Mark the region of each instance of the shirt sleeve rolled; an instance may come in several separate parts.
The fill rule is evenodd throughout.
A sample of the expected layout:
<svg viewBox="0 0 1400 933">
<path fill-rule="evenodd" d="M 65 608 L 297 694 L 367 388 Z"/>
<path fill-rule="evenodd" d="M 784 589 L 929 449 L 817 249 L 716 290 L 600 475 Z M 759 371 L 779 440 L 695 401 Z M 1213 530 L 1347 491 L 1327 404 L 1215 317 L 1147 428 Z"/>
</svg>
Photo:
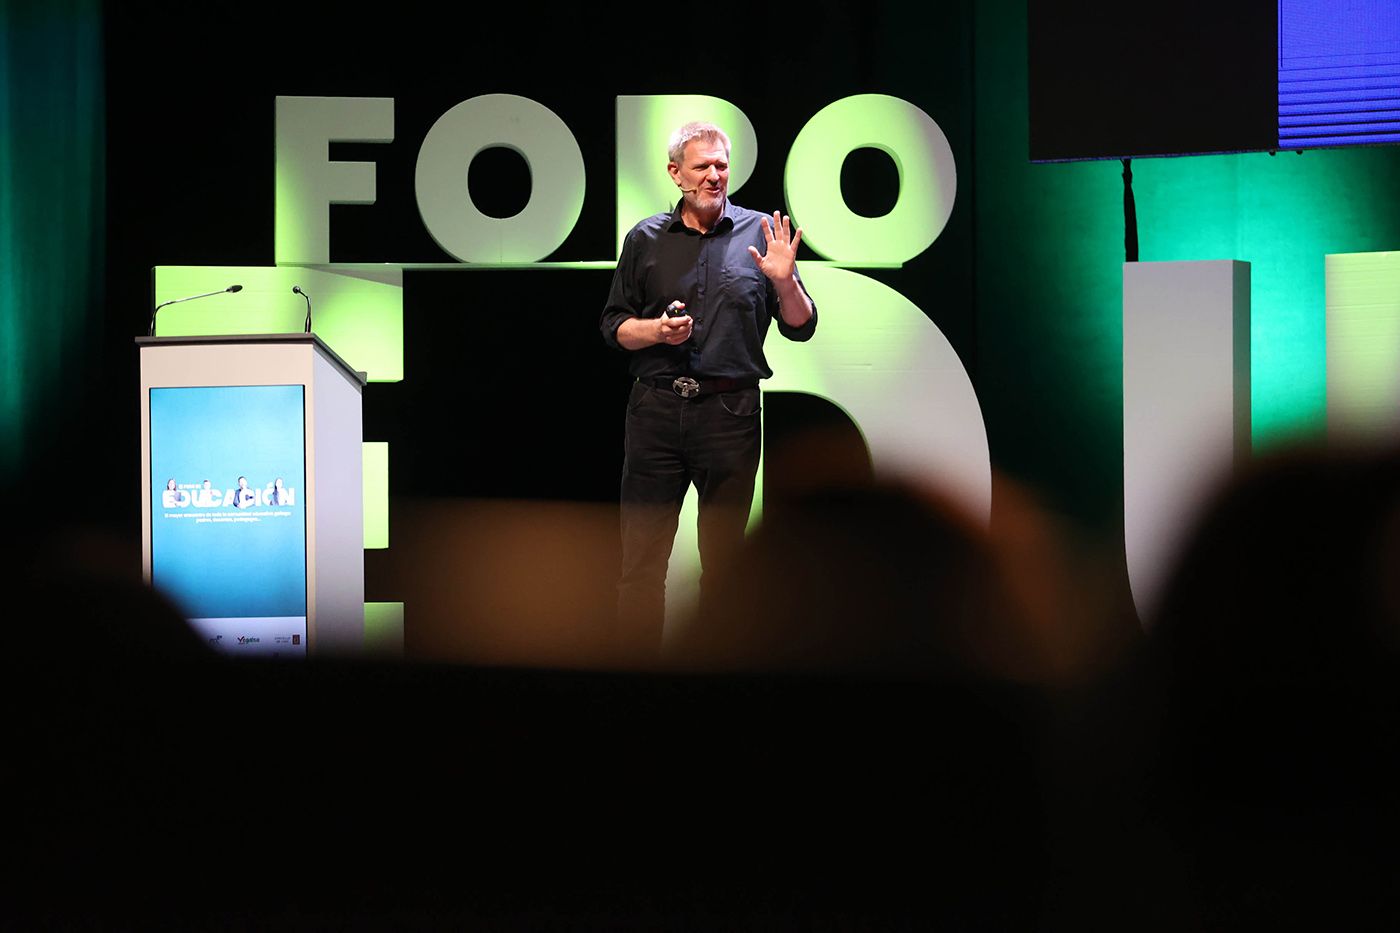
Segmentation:
<svg viewBox="0 0 1400 933">
<path fill-rule="evenodd" d="M 808 321 L 799 327 L 794 327 L 786 323 L 777 309 L 778 302 L 775 295 L 773 299 L 773 318 L 781 335 L 787 339 L 799 342 L 805 342 L 813 336 L 817 325 L 817 306 L 801 281 L 800 276 L 794 271 L 799 286 L 811 305 L 812 314 Z"/>
<path fill-rule="evenodd" d="M 613 349 L 623 350 L 617 339 L 617 331 L 624 322 L 638 316 L 643 304 L 640 284 L 637 280 L 638 250 L 636 243 L 637 233 L 635 227 L 626 238 L 615 271 L 606 305 L 600 317 L 600 330 L 604 342 Z"/>
</svg>

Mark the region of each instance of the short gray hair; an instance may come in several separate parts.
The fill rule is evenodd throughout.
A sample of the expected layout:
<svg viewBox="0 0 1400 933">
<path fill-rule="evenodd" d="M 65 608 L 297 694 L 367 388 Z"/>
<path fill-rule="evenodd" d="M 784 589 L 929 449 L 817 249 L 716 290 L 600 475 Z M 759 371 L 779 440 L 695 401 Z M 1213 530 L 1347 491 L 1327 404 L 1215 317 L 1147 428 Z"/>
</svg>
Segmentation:
<svg viewBox="0 0 1400 933">
<path fill-rule="evenodd" d="M 683 125 L 673 132 L 668 143 L 668 161 L 679 165 L 682 161 L 686 146 L 695 139 L 711 140 L 718 139 L 723 143 L 727 156 L 730 151 L 730 140 L 726 133 L 713 123 L 693 121 Z"/>
</svg>

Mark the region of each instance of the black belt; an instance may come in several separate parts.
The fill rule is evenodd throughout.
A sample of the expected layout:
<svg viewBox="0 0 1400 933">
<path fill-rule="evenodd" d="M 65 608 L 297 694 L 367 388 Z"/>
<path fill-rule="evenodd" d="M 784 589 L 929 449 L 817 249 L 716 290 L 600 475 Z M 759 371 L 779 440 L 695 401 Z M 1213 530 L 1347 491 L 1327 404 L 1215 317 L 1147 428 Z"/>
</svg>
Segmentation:
<svg viewBox="0 0 1400 933">
<path fill-rule="evenodd" d="M 673 377 L 666 376 L 641 379 L 643 382 L 657 388 L 668 389 L 683 398 L 688 398 L 704 395 L 742 390 L 755 387 L 759 384 L 757 379 L 707 378 L 698 379 L 688 376 Z"/>
</svg>

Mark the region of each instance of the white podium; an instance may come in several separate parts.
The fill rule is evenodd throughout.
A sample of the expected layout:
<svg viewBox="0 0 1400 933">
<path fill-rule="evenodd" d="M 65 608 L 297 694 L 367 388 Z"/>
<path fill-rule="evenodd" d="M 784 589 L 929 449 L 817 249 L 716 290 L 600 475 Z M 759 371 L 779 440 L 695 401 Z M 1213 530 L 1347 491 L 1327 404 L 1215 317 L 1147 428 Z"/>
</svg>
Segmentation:
<svg viewBox="0 0 1400 933">
<path fill-rule="evenodd" d="M 364 623 L 362 448 L 362 395 L 365 379 L 313 334 L 137 338 L 140 358 L 143 566 L 146 581 L 172 599 L 200 633 L 220 650 L 232 654 L 285 657 L 358 652 L 362 647 Z"/>
</svg>

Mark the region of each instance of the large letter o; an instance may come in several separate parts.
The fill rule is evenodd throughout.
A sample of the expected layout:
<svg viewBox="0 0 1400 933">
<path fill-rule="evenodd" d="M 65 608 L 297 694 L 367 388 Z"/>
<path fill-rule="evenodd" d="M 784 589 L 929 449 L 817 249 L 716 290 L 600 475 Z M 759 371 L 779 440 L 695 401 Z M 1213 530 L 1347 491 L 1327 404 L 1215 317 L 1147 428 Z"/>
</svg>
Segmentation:
<svg viewBox="0 0 1400 933">
<path fill-rule="evenodd" d="M 563 243 L 579 218 L 584 199 L 585 173 L 581 151 L 571 132 L 559 117 L 539 103 L 516 95 L 495 94 L 476 97 L 452 107 L 437 120 L 424 138 L 416 164 L 415 193 L 421 217 L 430 235 L 447 253 L 464 262 L 535 262 L 549 255 Z M 478 152 L 496 146 L 508 147 L 521 155 L 529 167 L 532 185 L 529 201 L 521 213 L 509 218 L 492 218 L 480 212 L 472 202 L 467 187 L 467 168 Z"/>
<path fill-rule="evenodd" d="M 953 155 L 946 136 L 931 117 L 907 101 L 884 95 L 872 94 L 848 97 L 822 108 L 800 131 L 789 154 L 785 175 L 785 192 L 788 209 L 803 225 L 803 240 L 822 256 L 838 262 L 898 264 L 918 256 L 934 242 L 950 217 L 956 191 L 956 172 Z M 892 211 L 874 219 L 855 214 L 847 207 L 840 190 L 840 172 L 847 155 L 857 148 L 873 147 L 890 155 L 899 170 L 899 197 Z"/>
</svg>

